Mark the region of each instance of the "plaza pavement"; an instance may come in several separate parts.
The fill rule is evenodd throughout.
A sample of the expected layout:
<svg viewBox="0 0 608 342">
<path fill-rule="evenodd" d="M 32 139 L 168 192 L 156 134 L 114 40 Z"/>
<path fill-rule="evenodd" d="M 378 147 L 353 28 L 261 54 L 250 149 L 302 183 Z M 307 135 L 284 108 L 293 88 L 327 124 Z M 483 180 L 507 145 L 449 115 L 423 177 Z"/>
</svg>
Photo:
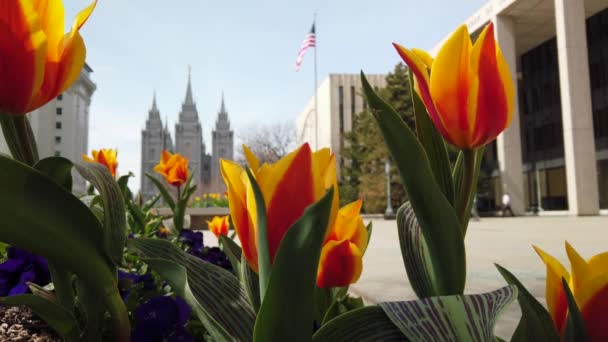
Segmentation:
<svg viewBox="0 0 608 342">
<path fill-rule="evenodd" d="M 494 266 L 496 262 L 509 270 L 544 304 L 545 266 L 532 248 L 533 243 L 560 260 L 569 270 L 569 263 L 565 252 L 564 241 L 568 240 L 585 259 L 608 250 L 608 217 L 553 217 L 483 218 L 479 221 L 471 221 L 466 237 L 467 259 L 467 280 L 466 293 L 478 293 L 487 292 L 507 285 Z M 364 259 L 363 273 L 358 283 L 351 286 L 351 292 L 364 298 L 367 303 L 416 299 L 409 285 L 401 257 L 395 221 L 388 221 L 373 219 L 373 234 Z M 521 314 L 515 301 L 503 314 L 496 327 L 495 334 L 500 337 L 509 338 L 517 325 Z"/>
</svg>

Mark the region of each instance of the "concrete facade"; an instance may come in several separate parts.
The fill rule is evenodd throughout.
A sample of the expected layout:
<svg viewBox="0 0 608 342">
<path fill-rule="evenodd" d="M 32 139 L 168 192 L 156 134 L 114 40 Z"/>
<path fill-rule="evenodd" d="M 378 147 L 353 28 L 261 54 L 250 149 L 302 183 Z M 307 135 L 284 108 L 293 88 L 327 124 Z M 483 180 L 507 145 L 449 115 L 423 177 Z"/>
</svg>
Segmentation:
<svg viewBox="0 0 608 342">
<path fill-rule="evenodd" d="M 317 90 L 318 115 L 315 115 L 315 95 L 311 97 L 304 109 L 298 116 L 296 122 L 296 140 L 298 145 L 308 142 L 313 149 L 330 148 L 338 157 L 338 175 L 341 162 L 339 157 L 343 142 L 343 134 L 351 130 L 353 116 L 363 111 L 366 107 L 362 92 L 362 88 L 359 74 L 331 74 L 322 81 Z M 383 88 L 386 84 L 386 75 L 372 74 L 366 75 L 371 85 L 376 88 Z M 318 124 L 314 123 L 318 118 Z"/>
<path fill-rule="evenodd" d="M 80 161 L 82 154 L 88 154 L 89 118 L 89 110 L 93 94 L 96 89 L 96 85 L 91 78 L 92 69 L 86 64 L 79 77 L 73 85 L 53 100 L 28 115 L 38 146 L 39 158 L 44 158 L 54 156 L 61 156 L 74 161 Z M 73 169 L 73 193 L 82 194 L 86 192 L 86 181 Z M 0 152 L 10 154 L 1 131 L 0 132 Z"/>
<path fill-rule="evenodd" d="M 604 180 L 608 175 L 599 165 L 608 152 L 601 146 L 596 146 L 595 137 L 605 135 L 607 109 L 600 104 L 608 98 L 606 85 L 590 82 L 590 61 L 588 41 L 595 34 L 595 41 L 608 47 L 605 26 L 591 33 L 586 31 L 590 19 L 594 17 L 604 25 L 608 4 L 607 0 L 491 0 L 465 22 L 473 38 L 490 21 L 494 22 L 496 36 L 517 85 L 515 110 L 511 126 L 496 140 L 496 153 L 498 161 L 498 176 L 496 180 L 500 192 L 495 195 L 497 201 L 505 191 L 511 195 L 513 211 L 521 214 L 535 204 L 542 213 L 543 207 L 576 215 L 598 215 L 602 201 L 600 193 L 608 191 L 598 186 L 608 184 Z M 557 59 L 555 70 L 543 70 L 547 75 L 544 79 L 553 78 L 557 94 L 551 93 L 551 85 L 544 81 L 538 82 L 541 93 L 528 93 L 527 85 L 533 81 L 523 69 L 531 64 L 524 65 L 523 56 L 533 53 L 543 45 L 543 54 Z M 552 132 L 540 129 L 549 116 L 562 117 L 556 124 L 558 137 L 550 136 Z M 524 117 L 528 116 L 526 124 L 530 125 L 530 107 L 538 106 L 540 102 L 540 116 L 533 118 L 536 131 L 524 126 Z M 596 67 L 603 76 L 608 68 L 608 59 L 602 59 Z M 543 150 L 543 144 L 551 139 L 555 140 L 556 151 Z M 440 43 L 431 51 L 436 53 L 442 44 Z M 549 187 L 557 194 L 550 194 Z"/>
</svg>

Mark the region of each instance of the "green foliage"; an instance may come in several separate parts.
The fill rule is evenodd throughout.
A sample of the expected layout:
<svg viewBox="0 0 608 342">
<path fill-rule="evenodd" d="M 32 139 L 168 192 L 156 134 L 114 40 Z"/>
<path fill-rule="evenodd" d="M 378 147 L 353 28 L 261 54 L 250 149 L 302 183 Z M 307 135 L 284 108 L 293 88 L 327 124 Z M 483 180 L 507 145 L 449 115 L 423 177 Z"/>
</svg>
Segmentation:
<svg viewBox="0 0 608 342">
<path fill-rule="evenodd" d="M 363 210 L 367 213 L 379 213 L 384 212 L 386 205 L 386 187 L 385 160 L 390 157 L 387 147 L 370 111 L 366 109 L 352 118 L 352 130 L 344 134 L 344 146 L 341 152 L 346 167 L 340 169 L 342 182 L 340 189 L 341 206 L 360 198 L 363 198 Z M 379 90 L 379 95 L 391 104 L 400 113 L 402 118 L 413 128 L 415 124 L 413 107 L 411 99 L 407 68 L 403 63 L 399 63 L 386 77 L 386 87 Z M 397 208 L 407 200 L 407 195 L 402 185 L 399 181 L 398 171 L 391 159 L 391 196 L 393 208 Z"/>
</svg>

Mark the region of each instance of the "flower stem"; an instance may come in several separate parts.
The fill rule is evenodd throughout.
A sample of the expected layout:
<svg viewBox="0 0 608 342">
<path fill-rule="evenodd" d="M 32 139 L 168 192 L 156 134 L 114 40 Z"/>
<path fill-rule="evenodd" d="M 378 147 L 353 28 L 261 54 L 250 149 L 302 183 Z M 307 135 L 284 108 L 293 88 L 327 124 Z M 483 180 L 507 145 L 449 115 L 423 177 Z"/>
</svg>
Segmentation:
<svg viewBox="0 0 608 342">
<path fill-rule="evenodd" d="M 111 317 L 112 325 L 113 329 L 114 341 L 121 342 L 126 342 L 130 341 L 130 336 L 131 330 L 130 323 L 127 310 L 121 297 L 117 289 L 113 289 L 113 292 L 109 293 L 107 298 L 106 305 Z"/>
<path fill-rule="evenodd" d="M 470 215 L 469 203 L 472 197 L 473 184 L 475 182 L 476 150 L 463 150 L 463 172 L 462 185 L 460 188 L 460 192 L 458 195 L 458 200 L 456 203 L 456 209 L 459 221 L 462 225 L 463 235 L 467 229 L 468 219 Z"/>
<path fill-rule="evenodd" d="M 0 113 L 0 124 L 9 149 L 14 159 L 24 163 L 32 167 L 39 159 L 37 147 L 34 135 L 28 119 L 25 115 L 21 115 L 17 116 L 4 113 Z"/>
</svg>

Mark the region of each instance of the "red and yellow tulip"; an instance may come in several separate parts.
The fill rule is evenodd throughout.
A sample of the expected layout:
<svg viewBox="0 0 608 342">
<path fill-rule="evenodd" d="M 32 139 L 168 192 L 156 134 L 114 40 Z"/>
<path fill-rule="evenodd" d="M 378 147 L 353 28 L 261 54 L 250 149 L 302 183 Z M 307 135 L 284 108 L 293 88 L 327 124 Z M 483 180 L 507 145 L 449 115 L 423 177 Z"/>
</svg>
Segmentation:
<svg viewBox="0 0 608 342">
<path fill-rule="evenodd" d="M 82 157 L 83 160 L 89 162 L 96 162 L 106 166 L 112 175 L 112 176 L 116 176 L 117 164 L 118 166 L 117 157 L 117 149 L 100 149 L 99 151 L 95 150 L 92 150 L 92 157 L 83 154 Z"/>
<path fill-rule="evenodd" d="M 96 0 L 77 15 L 69 33 L 64 34 L 64 8 L 61 0 L 12 0 L 8 1 L 0 1 L 0 55 L 2 55 L 2 67 L 0 71 L 0 112 L 15 115 L 23 115 L 42 106 L 66 90 L 78 77 L 84 66 L 86 54 L 85 44 L 78 31 L 89 17 L 96 5 Z"/>
<path fill-rule="evenodd" d="M 334 224 L 322 248 L 317 277 L 317 286 L 321 288 L 346 286 L 357 281 L 361 275 L 363 263 L 362 258 L 368 243 L 368 232 L 360 215 L 360 211 L 362 206 L 362 201 L 358 200 L 343 207 L 339 211 Z"/>
<path fill-rule="evenodd" d="M 169 184 L 178 187 L 184 184 L 187 180 L 189 176 L 188 164 L 189 160 L 178 153 L 172 154 L 164 149 L 161 154 L 160 162 L 154 167 L 154 171 L 162 175 Z"/>
<path fill-rule="evenodd" d="M 514 86 L 509 68 L 495 39 L 493 24 L 489 23 L 483 30 L 473 45 L 466 26 L 459 27 L 449 38 L 441 48 L 434 60 L 425 52 L 417 49 L 408 49 L 397 44 L 393 44 L 415 77 L 415 87 L 437 129 L 448 142 L 462 149 L 475 149 L 492 141 L 509 126 L 512 118 L 514 103 Z"/>
<path fill-rule="evenodd" d="M 563 333 L 567 317 L 567 305 L 565 293 L 562 286 L 562 278 L 567 280 L 571 291 L 581 312 L 590 341 L 604 341 L 608 340 L 608 291 L 608 252 L 603 253 L 586 260 L 566 241 L 566 251 L 571 264 L 571 275 L 567 270 L 557 259 L 535 246 L 533 246 L 547 267 L 546 286 L 546 299 L 548 308 L 555 325 L 560 334 Z"/>
<path fill-rule="evenodd" d="M 211 221 L 207 220 L 208 227 L 211 232 L 217 237 L 219 238 L 220 234 L 226 236 L 228 233 L 230 224 L 229 221 L 229 216 L 225 216 L 219 217 L 220 216 L 215 216 Z"/>
<path fill-rule="evenodd" d="M 332 202 L 331 217 L 327 229 L 333 226 L 338 210 L 338 202 L 337 179 L 335 157 L 327 148 L 313 153 L 309 145 L 306 143 L 274 164 L 260 164 L 256 156 L 245 146 L 245 154 L 251 169 L 263 195 L 267 213 L 267 230 L 270 259 L 273 261 L 280 243 L 287 230 L 298 220 L 307 207 L 321 199 L 329 188 L 334 188 L 334 197 Z M 228 190 L 228 199 L 233 224 L 241 242 L 243 253 L 252 269 L 258 272 L 257 231 L 257 217 L 256 206 L 252 187 L 245 171 L 239 164 L 225 160 L 220 160 L 221 171 Z"/>
</svg>

